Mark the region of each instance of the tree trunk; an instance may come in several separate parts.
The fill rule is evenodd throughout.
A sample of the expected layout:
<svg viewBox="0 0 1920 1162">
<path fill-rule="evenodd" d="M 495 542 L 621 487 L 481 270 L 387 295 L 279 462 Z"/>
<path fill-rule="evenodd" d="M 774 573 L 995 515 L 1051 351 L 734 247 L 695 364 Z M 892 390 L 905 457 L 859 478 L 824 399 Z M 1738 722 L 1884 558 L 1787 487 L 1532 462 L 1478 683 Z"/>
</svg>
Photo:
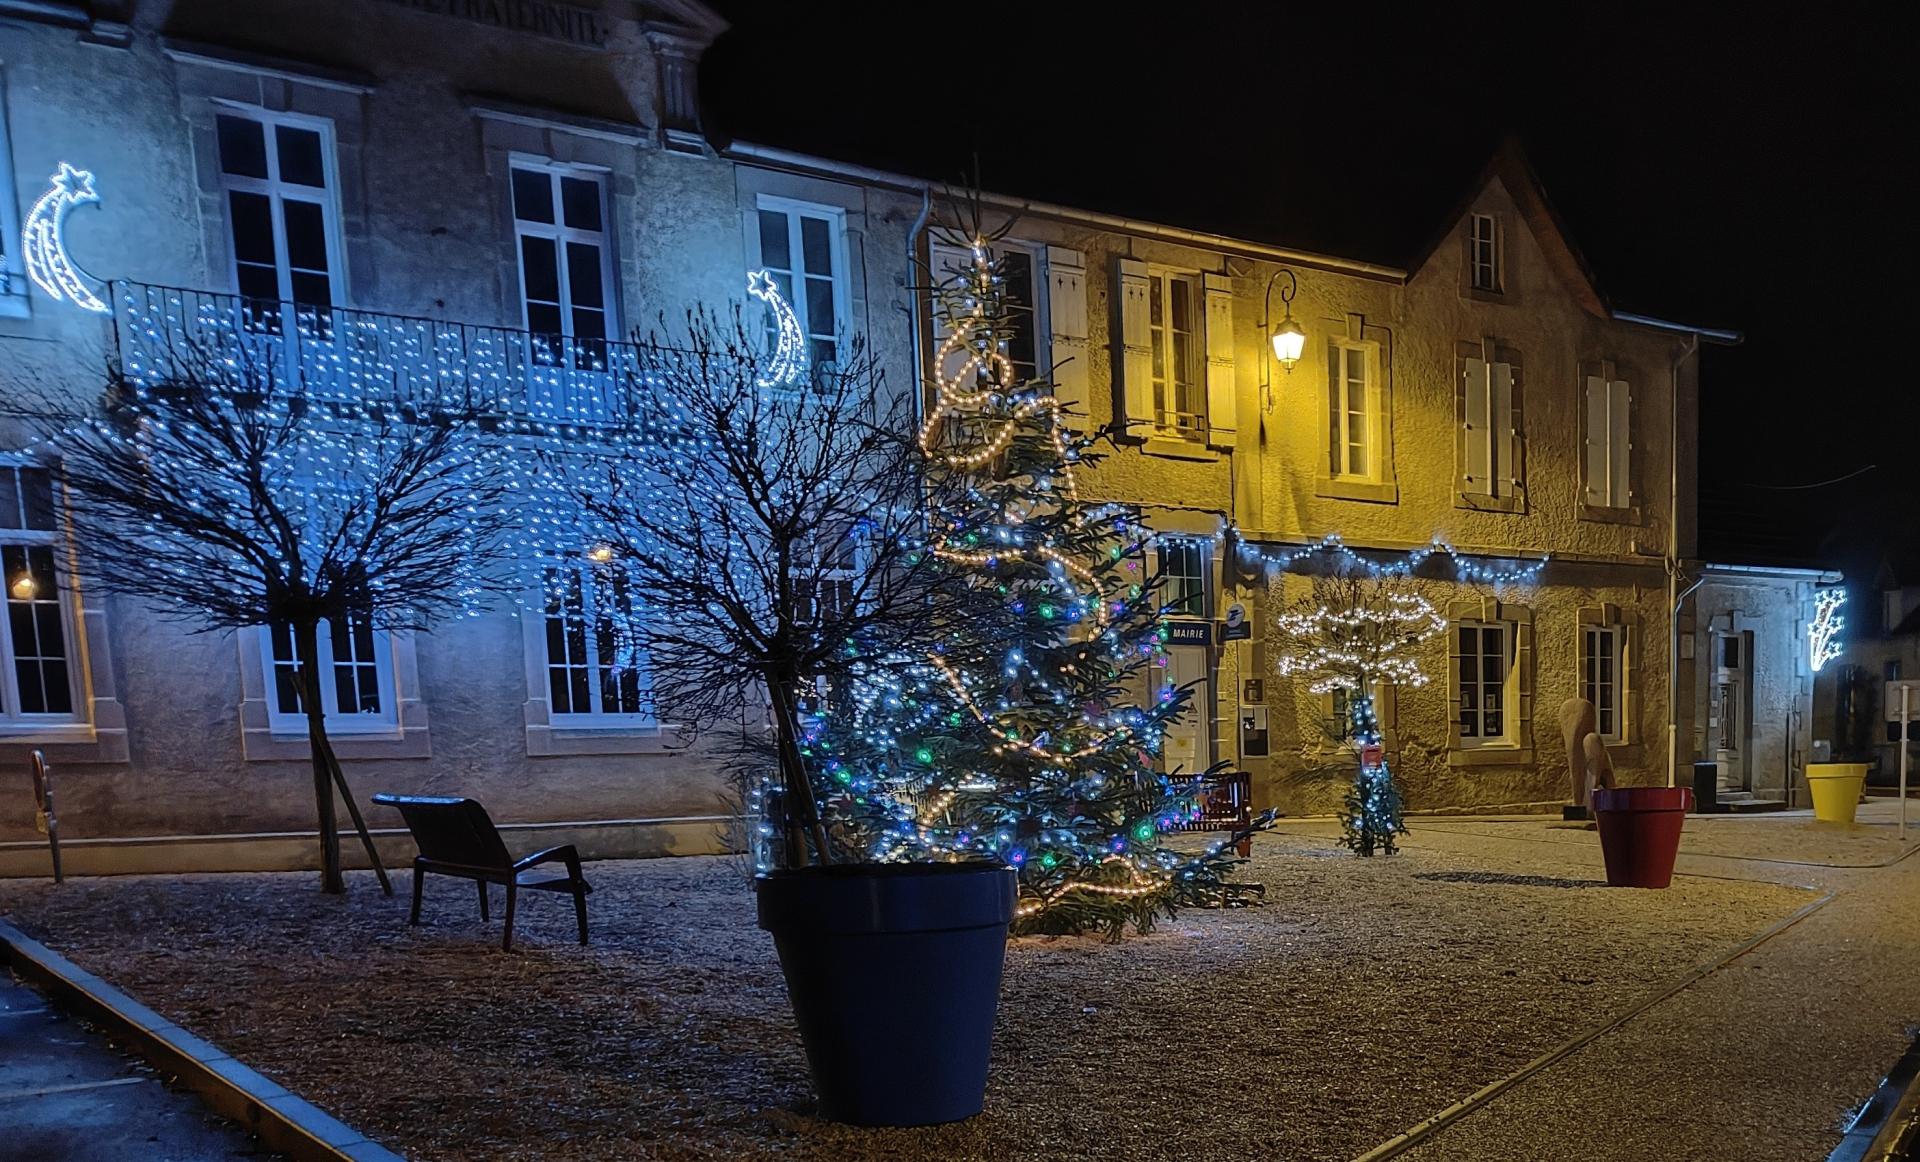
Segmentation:
<svg viewBox="0 0 1920 1162">
<path fill-rule="evenodd" d="M 330 747 L 326 738 L 318 661 L 317 622 L 309 621 L 296 622 L 293 626 L 302 694 L 302 704 L 308 727 L 321 854 L 322 892 L 332 894 L 345 894 L 334 795 L 334 784 Z"/>
<path fill-rule="evenodd" d="M 810 836 L 819 864 L 831 863 L 825 830 L 819 816 L 818 803 L 799 748 L 800 731 L 794 697 L 794 681 L 784 677 L 768 681 L 769 693 L 776 720 L 776 745 L 785 793 L 787 824 L 786 864 L 790 870 L 806 865 L 805 842 L 797 832 Z"/>
<path fill-rule="evenodd" d="M 393 890 L 390 880 L 350 786 L 345 779 L 343 769 L 331 745 L 330 739 L 322 734 L 321 741 L 332 777 L 347 808 L 352 822 L 361 840 L 372 868 L 376 873 L 385 895 L 392 897 Z"/>
</svg>

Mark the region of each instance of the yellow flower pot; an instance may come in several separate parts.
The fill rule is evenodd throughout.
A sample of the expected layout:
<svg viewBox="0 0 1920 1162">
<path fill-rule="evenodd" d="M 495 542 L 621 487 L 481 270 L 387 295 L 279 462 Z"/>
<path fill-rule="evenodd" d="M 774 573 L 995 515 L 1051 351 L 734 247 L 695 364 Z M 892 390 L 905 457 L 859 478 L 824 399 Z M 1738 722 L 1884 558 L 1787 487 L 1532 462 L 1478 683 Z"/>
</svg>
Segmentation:
<svg viewBox="0 0 1920 1162">
<path fill-rule="evenodd" d="M 1852 825 L 1868 769 L 1868 763 L 1815 763 L 1807 765 L 1806 776 L 1810 788 L 1816 820 Z"/>
</svg>

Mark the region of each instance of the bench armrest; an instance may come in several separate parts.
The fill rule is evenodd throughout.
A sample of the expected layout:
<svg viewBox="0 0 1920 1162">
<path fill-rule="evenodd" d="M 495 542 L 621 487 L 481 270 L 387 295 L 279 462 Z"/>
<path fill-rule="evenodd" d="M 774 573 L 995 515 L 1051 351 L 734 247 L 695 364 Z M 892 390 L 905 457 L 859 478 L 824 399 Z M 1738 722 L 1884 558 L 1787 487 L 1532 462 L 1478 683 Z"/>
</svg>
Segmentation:
<svg viewBox="0 0 1920 1162">
<path fill-rule="evenodd" d="M 581 862 L 575 845 L 568 844 L 553 847 L 536 852 L 519 859 L 512 866 L 512 871 L 517 872 L 540 864 L 557 861 L 565 861 L 571 876 L 576 879 L 582 879 Z"/>
</svg>

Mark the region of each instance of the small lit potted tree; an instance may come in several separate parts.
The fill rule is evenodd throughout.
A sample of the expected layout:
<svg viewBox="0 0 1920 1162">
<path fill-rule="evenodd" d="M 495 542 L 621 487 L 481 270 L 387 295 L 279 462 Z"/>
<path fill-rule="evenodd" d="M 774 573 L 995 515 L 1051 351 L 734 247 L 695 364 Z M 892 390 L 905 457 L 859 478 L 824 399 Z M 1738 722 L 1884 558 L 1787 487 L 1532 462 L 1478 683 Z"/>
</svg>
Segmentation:
<svg viewBox="0 0 1920 1162">
<path fill-rule="evenodd" d="M 757 882 L 759 925 L 774 937 L 824 1117 L 864 1125 L 921 1125 L 960 1120 L 982 1109 L 1006 938 L 1015 907 L 1016 873 L 1000 863 L 972 862 L 868 863 L 836 824 L 832 806 L 845 790 L 808 745 L 810 700 L 852 696 L 860 671 L 933 648 L 944 624 L 993 617 L 994 602 L 927 553 L 921 505 L 947 484 L 925 472 L 906 401 L 892 396 L 870 355 L 848 343 L 834 362 L 803 371 L 782 304 L 761 275 L 755 294 L 768 302 L 780 340 L 763 356 L 736 315 L 729 327 L 703 314 L 691 318 L 685 347 L 648 346 L 645 373 L 632 384 L 647 437 L 576 480 L 580 540 L 598 566 L 616 571 L 633 602 L 625 634 L 648 657 L 661 718 L 694 729 L 738 717 L 742 704 L 766 706 L 778 784 L 766 798 L 774 855 Z"/>
</svg>

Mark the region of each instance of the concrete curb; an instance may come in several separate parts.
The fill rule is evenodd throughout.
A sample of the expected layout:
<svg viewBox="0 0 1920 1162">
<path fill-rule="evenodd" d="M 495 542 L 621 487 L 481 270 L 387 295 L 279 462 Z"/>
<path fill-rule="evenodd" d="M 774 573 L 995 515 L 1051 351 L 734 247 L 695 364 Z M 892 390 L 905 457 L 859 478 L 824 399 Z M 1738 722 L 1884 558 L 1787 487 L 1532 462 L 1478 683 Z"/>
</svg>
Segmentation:
<svg viewBox="0 0 1920 1162">
<path fill-rule="evenodd" d="M 296 1162 L 404 1162 L 403 1158 L 172 1022 L 0 920 L 0 958 L 65 1009 L 101 1027 L 110 1037 L 200 1095 L 216 1112 L 250 1130 L 268 1148 L 288 1155 Z"/>
<path fill-rule="evenodd" d="M 1829 1156 L 1826 1162 L 1884 1162 L 1904 1156 L 1903 1150 L 1908 1146 L 1909 1131 L 1920 1112 L 1920 1041 L 1916 1041 L 1895 1065 L 1848 1129 L 1839 1146 Z"/>
</svg>

